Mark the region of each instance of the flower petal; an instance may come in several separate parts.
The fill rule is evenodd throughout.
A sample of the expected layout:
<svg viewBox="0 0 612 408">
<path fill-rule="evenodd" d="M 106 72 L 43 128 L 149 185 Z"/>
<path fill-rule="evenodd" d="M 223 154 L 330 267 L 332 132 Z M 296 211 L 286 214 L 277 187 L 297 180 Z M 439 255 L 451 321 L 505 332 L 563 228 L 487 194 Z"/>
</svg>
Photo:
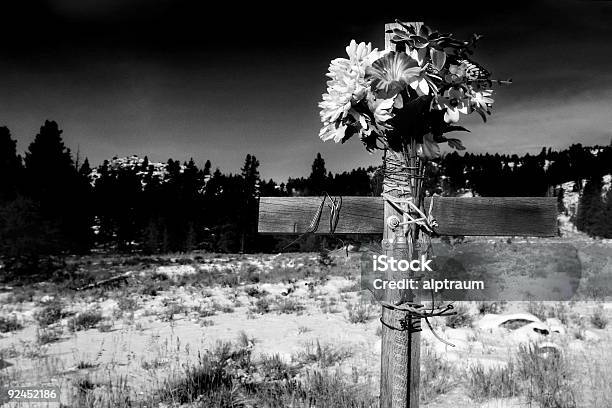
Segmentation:
<svg viewBox="0 0 612 408">
<path fill-rule="evenodd" d="M 444 121 L 448 123 L 455 123 L 459 121 L 459 110 L 452 108 L 447 108 L 447 110 L 445 114 L 444 115 Z"/>
<path fill-rule="evenodd" d="M 432 63 L 435 69 L 439 71 L 443 68 L 446 61 L 446 53 L 443 51 L 438 50 L 431 48 L 430 52 Z"/>
</svg>

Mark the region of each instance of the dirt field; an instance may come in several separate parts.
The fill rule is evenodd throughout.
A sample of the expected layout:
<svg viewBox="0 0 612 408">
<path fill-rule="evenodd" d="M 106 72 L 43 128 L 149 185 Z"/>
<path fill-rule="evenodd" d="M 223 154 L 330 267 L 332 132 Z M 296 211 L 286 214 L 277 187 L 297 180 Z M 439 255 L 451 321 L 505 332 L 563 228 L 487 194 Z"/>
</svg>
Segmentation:
<svg viewBox="0 0 612 408">
<path fill-rule="evenodd" d="M 317 254 L 245 255 L 220 255 L 196 253 L 159 257 L 92 256 L 71 259 L 64 275 L 36 285 L 7 287 L 0 294 L 0 383 L 10 385 L 58 385 L 62 393 L 62 406 L 77 407 L 179 406 L 200 407 L 312 406 L 317 407 L 376 406 L 380 364 L 380 308 L 369 292 L 359 290 L 359 252 L 347 257 L 340 251 L 328 257 Z M 612 407 L 612 323 L 612 301 L 597 284 L 612 276 L 612 244 L 588 240 L 534 240 L 527 242 L 471 239 L 446 249 L 466 254 L 483 245 L 482 254 L 503 254 L 499 259 L 477 260 L 502 274 L 515 271 L 546 268 L 546 259 L 561 259 L 550 252 L 551 243 L 574 248 L 582 268 L 582 280 L 572 302 L 457 302 L 457 317 L 436 319 L 433 326 L 438 334 L 456 346 L 452 348 L 435 339 L 427 327 L 423 332 L 421 398 L 425 407 Z M 126 279 L 77 291 L 73 289 L 124 273 Z M 528 259 L 541 259 L 536 266 Z"/>
</svg>

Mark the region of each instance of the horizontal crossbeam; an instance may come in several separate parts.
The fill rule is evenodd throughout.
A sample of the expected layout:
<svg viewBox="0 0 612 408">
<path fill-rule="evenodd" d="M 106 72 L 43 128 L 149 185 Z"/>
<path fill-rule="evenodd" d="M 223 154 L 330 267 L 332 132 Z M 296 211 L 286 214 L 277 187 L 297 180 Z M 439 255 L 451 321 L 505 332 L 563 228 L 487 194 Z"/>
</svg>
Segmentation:
<svg viewBox="0 0 612 408">
<path fill-rule="evenodd" d="M 440 226 L 435 230 L 441 235 L 487 236 L 535 236 L 544 237 L 557 235 L 557 199 L 552 197 L 435 197 L 432 213 Z M 258 232 L 268 234 L 298 234 L 306 231 L 321 202 L 320 197 L 260 197 Z M 349 196 L 343 198 L 338 224 L 335 232 L 339 234 L 383 234 L 383 199 L 379 197 L 367 197 Z M 329 220 L 330 212 L 326 205 L 323 211 L 317 233 L 329 233 Z M 425 209 L 429 208 L 429 198 L 425 198 Z"/>
</svg>

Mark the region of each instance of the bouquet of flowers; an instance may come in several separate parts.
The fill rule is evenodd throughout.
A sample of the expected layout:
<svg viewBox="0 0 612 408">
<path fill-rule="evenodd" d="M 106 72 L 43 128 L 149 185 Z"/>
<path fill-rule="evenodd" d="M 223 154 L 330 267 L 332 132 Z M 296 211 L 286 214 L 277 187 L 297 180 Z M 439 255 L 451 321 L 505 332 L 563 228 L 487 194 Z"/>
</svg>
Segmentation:
<svg viewBox="0 0 612 408">
<path fill-rule="evenodd" d="M 469 130 L 456 124 L 462 114 L 478 113 L 484 121 L 491 112 L 493 85 L 512 82 L 492 80 L 488 71 L 470 59 L 479 36 L 474 34 L 469 41 L 459 41 L 449 34 L 442 34 L 424 25 L 398 22 L 398 28 L 388 31 L 396 47 L 395 51 L 378 51 L 369 44 L 352 42 L 345 48 L 349 58 L 334 59 L 329 66 L 327 90 L 319 104 L 323 126 L 319 136 L 324 141 L 331 140 L 343 143 L 357 134 L 367 150 L 384 149 L 405 153 L 410 148 L 422 161 L 440 157 L 439 143 L 448 143 L 450 147 L 460 150 L 465 149 L 460 139 L 445 137 L 448 132 Z"/>
</svg>

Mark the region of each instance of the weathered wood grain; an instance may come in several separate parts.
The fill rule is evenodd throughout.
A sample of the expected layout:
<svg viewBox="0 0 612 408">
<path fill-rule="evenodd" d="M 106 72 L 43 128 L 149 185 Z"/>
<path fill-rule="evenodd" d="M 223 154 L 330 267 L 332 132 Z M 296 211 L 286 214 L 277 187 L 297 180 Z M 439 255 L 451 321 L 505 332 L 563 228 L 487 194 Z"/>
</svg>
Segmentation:
<svg viewBox="0 0 612 408">
<path fill-rule="evenodd" d="M 434 197 L 433 214 L 439 224 L 437 232 L 441 235 L 489 236 L 557 236 L 557 216 L 556 197 L 473 197 L 468 198 L 448 197 Z M 260 201 L 259 214 L 259 232 L 274 234 L 295 234 L 305 232 L 320 204 L 321 197 L 262 197 Z M 349 234 L 383 234 L 383 200 L 379 197 L 361 197 L 349 196 L 343 198 L 339 221 L 335 233 Z M 317 233 L 329 233 L 329 210 L 326 206 L 323 212 Z M 425 208 L 429 208 L 429 198 L 425 199 Z"/>
</svg>

